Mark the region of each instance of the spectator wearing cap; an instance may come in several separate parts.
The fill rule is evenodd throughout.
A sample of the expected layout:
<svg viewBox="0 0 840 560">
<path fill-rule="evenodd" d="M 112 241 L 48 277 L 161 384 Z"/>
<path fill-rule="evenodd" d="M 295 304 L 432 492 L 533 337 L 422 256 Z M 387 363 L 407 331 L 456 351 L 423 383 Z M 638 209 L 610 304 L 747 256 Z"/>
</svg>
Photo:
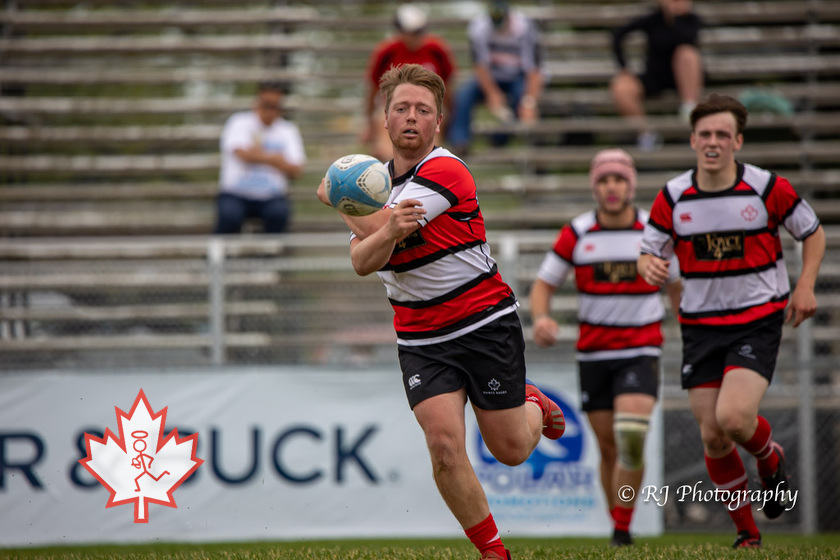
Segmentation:
<svg viewBox="0 0 840 560">
<path fill-rule="evenodd" d="M 561 230 L 553 247 L 546 254 L 530 292 L 530 303 L 534 340 L 539 346 L 548 347 L 558 342 L 559 325 L 551 315 L 551 297 L 573 271 L 578 295 L 578 340 L 576 345 L 582 408 L 596 437 L 601 455 L 600 476 L 612 522 L 611 546 L 632 545 L 630 527 L 634 511 L 634 497 L 638 492 L 644 472 L 644 443 L 658 393 L 664 310 L 659 287 L 650 286 L 637 272 L 636 265 L 643 233 L 649 214 L 633 204 L 637 177 L 633 160 L 624 150 L 608 149 L 597 153 L 590 165 L 590 185 L 598 207 L 575 218 Z M 673 312 L 677 313 L 681 288 L 677 262 L 670 262 L 671 277 L 666 289 Z M 631 498 L 618 490 L 632 488 Z"/>
<path fill-rule="evenodd" d="M 538 117 L 537 105 L 543 86 L 543 78 L 541 70 L 542 58 L 537 27 L 534 22 L 502 0 L 494 0 L 489 3 L 487 12 L 472 19 L 468 27 L 468 36 L 473 64 L 473 78 L 465 83 L 455 98 L 455 111 L 447 133 L 450 150 L 462 157 L 468 153 L 471 140 L 472 113 L 475 106 L 484 102 L 491 113 L 504 123 L 517 119 L 524 123 L 534 123 Z M 508 140 L 508 135 L 495 135 L 490 139 L 494 145 L 504 145 Z"/>
<path fill-rule="evenodd" d="M 247 217 L 261 218 L 265 233 L 280 233 L 286 231 L 290 222 L 291 206 L 288 195 L 291 181 L 303 172 L 306 159 L 302 138 L 297 125 L 283 118 L 282 112 L 285 89 L 281 83 L 260 83 L 253 109 L 234 113 L 226 122 L 220 140 L 221 155 L 220 192 L 217 198 L 217 218 L 214 234 L 239 234 Z"/>
<path fill-rule="evenodd" d="M 371 55 L 366 72 L 366 84 L 365 105 L 366 125 L 362 128 L 361 140 L 365 145 L 369 154 L 384 162 L 392 159 L 392 145 L 385 126 L 384 101 L 379 94 L 379 81 L 382 75 L 393 66 L 399 66 L 405 64 L 419 64 L 439 75 L 448 87 L 457 68 L 455 59 L 447 43 L 441 38 L 428 32 L 428 18 L 425 12 L 413 4 L 401 4 L 394 13 L 394 34 L 377 45 Z M 447 89 L 444 101 L 444 124 L 451 110 L 451 97 Z M 440 145 L 442 137 L 436 138 L 436 144 Z M 441 130 L 445 131 L 445 126 L 441 125 Z"/>
</svg>

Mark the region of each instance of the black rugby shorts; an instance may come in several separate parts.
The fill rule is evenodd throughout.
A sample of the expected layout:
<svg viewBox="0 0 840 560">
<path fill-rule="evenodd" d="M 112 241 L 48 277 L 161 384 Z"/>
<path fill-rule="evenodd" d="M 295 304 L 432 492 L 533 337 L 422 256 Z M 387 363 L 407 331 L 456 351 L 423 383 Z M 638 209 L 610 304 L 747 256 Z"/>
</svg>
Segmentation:
<svg viewBox="0 0 840 560">
<path fill-rule="evenodd" d="M 688 389 L 721 381 L 726 370 L 734 368 L 746 368 L 757 372 L 770 382 L 773 376 L 782 334 L 782 328 L 784 320 L 784 309 L 748 324 L 715 326 L 682 325 L 683 356 L 682 371 L 682 388 Z"/>
<path fill-rule="evenodd" d="M 460 390 L 465 387 L 471 404 L 481 409 L 494 410 L 513 408 L 524 404 L 526 371 L 524 355 L 525 345 L 520 322 L 516 311 L 504 315 L 472 332 L 452 340 L 434 344 L 415 346 L 398 345 L 398 353 L 403 376 L 404 387 L 409 404 L 412 409 L 420 402 L 431 397 Z"/>
<path fill-rule="evenodd" d="M 657 397 L 658 393 L 660 369 L 659 364 L 659 358 L 655 356 L 639 356 L 631 358 L 591 361 L 579 361 L 578 365 L 581 394 L 581 409 L 586 412 L 598 410 L 613 410 L 615 397 L 622 394 L 640 393 Z"/>
</svg>

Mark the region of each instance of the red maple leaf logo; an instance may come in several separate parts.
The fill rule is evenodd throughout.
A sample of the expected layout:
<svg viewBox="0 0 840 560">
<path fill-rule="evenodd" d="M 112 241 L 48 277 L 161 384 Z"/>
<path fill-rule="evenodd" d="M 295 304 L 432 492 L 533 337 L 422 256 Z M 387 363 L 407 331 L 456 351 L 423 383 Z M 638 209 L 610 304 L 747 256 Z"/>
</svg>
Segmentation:
<svg viewBox="0 0 840 560">
<path fill-rule="evenodd" d="M 148 502 L 176 508 L 172 494 L 204 461 L 195 457 L 198 433 L 182 438 L 178 436 L 177 429 L 173 429 L 164 440 L 163 436 L 167 407 L 155 414 L 141 388 L 131 410 L 128 414 L 115 407 L 119 426 L 119 438 L 107 427 L 103 439 L 85 433 L 86 457 L 78 462 L 111 492 L 106 508 L 135 502 L 135 523 L 148 523 Z"/>
</svg>

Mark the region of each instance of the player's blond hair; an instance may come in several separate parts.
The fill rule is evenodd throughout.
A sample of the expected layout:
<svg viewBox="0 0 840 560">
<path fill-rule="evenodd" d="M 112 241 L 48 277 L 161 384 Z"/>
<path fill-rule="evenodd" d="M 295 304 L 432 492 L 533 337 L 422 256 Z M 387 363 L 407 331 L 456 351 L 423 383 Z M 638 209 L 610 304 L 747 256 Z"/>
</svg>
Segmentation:
<svg viewBox="0 0 840 560">
<path fill-rule="evenodd" d="M 442 114 L 445 85 L 443 79 L 437 74 L 418 64 L 404 64 L 399 66 L 393 66 L 381 76 L 379 83 L 381 92 L 385 95 L 385 105 L 386 111 L 390 106 L 394 91 L 399 84 L 410 84 L 426 88 L 434 94 L 438 115 Z"/>
</svg>

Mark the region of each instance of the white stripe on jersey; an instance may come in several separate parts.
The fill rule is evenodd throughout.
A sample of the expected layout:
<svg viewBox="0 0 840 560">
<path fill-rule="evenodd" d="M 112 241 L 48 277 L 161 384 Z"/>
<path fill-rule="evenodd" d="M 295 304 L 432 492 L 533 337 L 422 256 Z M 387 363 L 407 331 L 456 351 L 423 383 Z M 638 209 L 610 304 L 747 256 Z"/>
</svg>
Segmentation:
<svg viewBox="0 0 840 560">
<path fill-rule="evenodd" d="M 674 251 L 673 238 L 668 234 L 662 232 L 648 223 L 645 227 L 642 240 L 641 252 L 649 254 L 664 259 L 671 259 L 675 256 Z"/>
<path fill-rule="evenodd" d="M 783 225 L 798 241 L 800 241 L 811 234 L 815 232 L 820 223 L 814 219 L 816 214 L 810 204 L 802 198 L 791 214 L 784 220 Z M 804 232 L 795 234 L 793 232 Z"/>
<path fill-rule="evenodd" d="M 634 348 L 615 350 L 606 350 L 590 352 L 576 352 L 576 359 L 579 361 L 597 361 L 612 360 L 634 358 L 640 356 L 647 356 L 660 357 L 662 353 L 661 348 L 656 346 L 647 346 Z"/>
<path fill-rule="evenodd" d="M 558 255 L 552 251 L 548 251 L 545 256 L 539 269 L 537 277 L 552 286 L 558 287 L 563 284 L 568 274 L 572 270 L 573 266 Z"/>
<path fill-rule="evenodd" d="M 482 274 L 488 273 L 494 263 L 490 256 L 490 249 L 488 245 L 482 244 L 425 264 L 405 272 L 395 272 L 391 270 L 380 270 L 377 274 L 385 286 L 389 298 L 401 302 L 430 300 L 450 292 L 456 287 L 469 283 Z"/>
<path fill-rule="evenodd" d="M 647 325 L 662 320 L 664 314 L 664 310 L 659 293 L 654 293 L 650 295 L 592 295 L 580 293 L 579 298 L 579 306 L 578 317 L 581 322 L 598 325 L 609 326 L 627 327 Z"/>
<path fill-rule="evenodd" d="M 760 197 L 753 195 L 751 196 L 732 196 L 727 198 L 726 204 L 721 204 L 721 200 L 717 198 L 697 199 L 676 203 L 673 213 L 674 217 L 674 232 L 681 237 L 712 232 L 722 232 L 734 230 L 741 231 L 757 231 L 767 227 L 769 216 L 767 209 Z M 751 212 L 750 216 L 751 220 L 747 221 L 742 215 L 747 211 Z"/>
<path fill-rule="evenodd" d="M 733 276 L 720 276 L 713 278 L 684 278 L 681 305 L 682 312 L 686 314 L 732 310 L 761 305 L 773 298 L 780 298 L 789 292 L 790 286 L 784 262 L 783 260 L 778 260 L 775 267 L 756 273 Z"/>
<path fill-rule="evenodd" d="M 638 257 L 642 234 L 642 230 L 626 230 L 616 231 L 603 230 L 593 233 L 583 233 L 575 247 L 573 254 L 573 260 L 576 265 L 585 265 L 604 262 L 636 262 Z M 587 243 L 587 239 L 597 239 L 597 243 Z"/>
</svg>

